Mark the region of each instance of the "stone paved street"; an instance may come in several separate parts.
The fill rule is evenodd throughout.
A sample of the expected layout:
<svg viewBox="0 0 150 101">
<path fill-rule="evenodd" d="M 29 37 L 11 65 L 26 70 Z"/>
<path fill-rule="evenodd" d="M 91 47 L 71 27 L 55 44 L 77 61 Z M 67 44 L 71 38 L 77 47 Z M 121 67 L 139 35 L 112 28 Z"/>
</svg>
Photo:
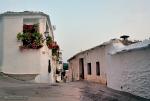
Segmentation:
<svg viewBox="0 0 150 101">
<path fill-rule="evenodd" d="M 0 77 L 0 101 L 148 101 L 148 100 L 138 97 L 134 96 L 130 94 L 113 90 L 101 85 L 84 81 L 81 82 L 81 81 L 66 83 L 60 83 L 51 85 L 49 84 L 43 84 L 27 83 L 22 81 L 14 80 L 10 78 L 4 77 Z"/>
</svg>

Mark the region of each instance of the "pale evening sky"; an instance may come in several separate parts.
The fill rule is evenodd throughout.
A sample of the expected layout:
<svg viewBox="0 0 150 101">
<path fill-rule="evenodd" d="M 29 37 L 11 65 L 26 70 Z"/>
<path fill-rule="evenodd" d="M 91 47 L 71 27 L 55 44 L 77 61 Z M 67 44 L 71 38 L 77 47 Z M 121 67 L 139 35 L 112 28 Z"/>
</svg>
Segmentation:
<svg viewBox="0 0 150 101">
<path fill-rule="evenodd" d="M 6 11 L 28 11 L 26 10 L 35 11 L 41 11 L 51 16 L 50 17 L 50 18 L 53 25 L 56 25 L 55 38 L 60 46 L 62 50 L 63 54 L 63 58 L 65 62 L 69 58 L 76 53 L 100 44 L 105 41 L 107 41 L 113 38 L 119 38 L 120 36 L 121 35 L 126 34 L 132 37 L 130 38 L 133 39 L 137 39 L 142 40 L 150 37 L 150 0 L 0 0 L 0 13 L 2 13 Z"/>
</svg>

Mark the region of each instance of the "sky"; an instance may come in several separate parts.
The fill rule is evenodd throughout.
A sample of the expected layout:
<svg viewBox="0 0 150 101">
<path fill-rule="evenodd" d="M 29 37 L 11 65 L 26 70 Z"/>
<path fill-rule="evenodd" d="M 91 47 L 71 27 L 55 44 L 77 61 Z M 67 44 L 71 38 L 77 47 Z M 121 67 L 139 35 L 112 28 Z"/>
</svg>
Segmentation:
<svg viewBox="0 0 150 101">
<path fill-rule="evenodd" d="M 0 13 L 2 13 L 8 11 L 41 11 L 49 15 L 51 20 L 52 24 L 56 26 L 56 30 L 54 32 L 55 39 L 58 43 L 60 46 L 61 50 L 63 54 L 63 61 L 66 62 L 68 58 L 69 58 L 75 54 L 84 50 L 91 48 L 111 39 L 115 38 L 119 38 L 122 35 L 129 35 L 131 40 L 142 40 L 150 38 L 150 0 L 0 0 Z"/>
</svg>

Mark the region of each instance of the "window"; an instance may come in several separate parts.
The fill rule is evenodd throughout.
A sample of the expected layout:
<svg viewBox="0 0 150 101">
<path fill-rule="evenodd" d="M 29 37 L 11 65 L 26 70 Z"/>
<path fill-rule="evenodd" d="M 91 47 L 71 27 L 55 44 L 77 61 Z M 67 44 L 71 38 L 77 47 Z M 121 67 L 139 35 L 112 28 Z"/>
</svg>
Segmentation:
<svg viewBox="0 0 150 101">
<path fill-rule="evenodd" d="M 88 74 L 91 75 L 91 63 L 88 63 L 87 66 Z"/>
<path fill-rule="evenodd" d="M 60 61 L 59 60 L 59 64 L 62 64 L 64 62 Z"/>
<path fill-rule="evenodd" d="M 96 62 L 96 75 L 98 75 L 99 77 L 100 73 L 100 63 L 98 62 Z"/>
<path fill-rule="evenodd" d="M 23 32 L 26 33 L 30 33 L 39 32 L 39 25 L 37 24 L 28 25 L 24 24 L 23 27 Z"/>
<path fill-rule="evenodd" d="M 38 19 L 34 19 L 30 18 L 32 19 L 23 19 L 23 34 L 22 38 L 23 36 L 22 42 L 23 40 L 23 46 L 34 47 L 32 48 L 39 46 L 37 45 L 38 43 L 41 44 L 42 40 L 41 38 L 43 37 L 39 34 L 39 28 Z"/>
<path fill-rule="evenodd" d="M 39 19 L 35 18 L 27 18 L 23 19 L 23 32 L 26 33 L 30 33 L 39 32 Z"/>
</svg>

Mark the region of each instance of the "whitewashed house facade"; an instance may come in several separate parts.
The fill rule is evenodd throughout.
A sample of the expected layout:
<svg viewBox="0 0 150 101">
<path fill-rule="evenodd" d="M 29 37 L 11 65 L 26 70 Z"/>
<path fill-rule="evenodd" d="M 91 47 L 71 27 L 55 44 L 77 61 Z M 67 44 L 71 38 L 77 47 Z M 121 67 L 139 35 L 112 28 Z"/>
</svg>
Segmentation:
<svg viewBox="0 0 150 101">
<path fill-rule="evenodd" d="M 118 47 L 121 45 L 113 45 L 114 49 L 109 52 L 110 53 L 109 60 L 108 59 L 109 66 L 107 72 L 107 79 L 108 87 L 119 90 L 124 91 L 146 98 L 150 99 L 150 60 L 150 39 L 140 42 L 122 47 Z"/>
<path fill-rule="evenodd" d="M 122 91 L 128 92 L 133 94 L 139 96 L 150 99 L 150 85 L 149 87 L 150 81 L 150 40 L 146 40 L 141 42 L 134 43 L 130 45 L 125 45 L 118 39 L 113 39 L 100 45 L 76 54 L 68 60 L 69 64 L 69 70 L 68 77 L 70 81 L 73 80 L 86 80 L 90 81 L 97 82 L 104 84 L 111 88 Z"/>
<path fill-rule="evenodd" d="M 106 65 L 107 65 L 105 61 L 105 45 L 103 44 L 99 46 L 97 46 L 95 47 L 81 52 L 79 53 L 78 53 L 72 57 L 68 60 L 69 64 L 69 77 L 68 75 L 69 80 L 87 80 L 97 82 L 104 84 L 108 83 L 106 81 Z"/>
<path fill-rule="evenodd" d="M 8 12 L 1 14 L 0 15 L 0 72 L 1 72 L 10 76 L 23 79 L 30 79 L 32 81 L 42 83 L 54 83 L 55 81 L 56 61 L 55 57 L 52 56 L 52 50 L 48 48 L 45 41 L 44 40 L 43 47 L 42 47 L 38 49 L 23 49 L 23 50 L 19 48 L 23 43 L 22 42 L 17 40 L 17 35 L 19 32 L 23 32 L 24 25 L 31 25 L 38 24 L 38 28 L 39 32 L 43 37 L 45 32 L 46 33 L 54 40 L 53 30 L 52 27 L 49 16 L 48 15 L 41 12 L 34 12 L 26 11 L 24 12 Z M 32 78 L 29 77 L 34 77 Z"/>
</svg>

